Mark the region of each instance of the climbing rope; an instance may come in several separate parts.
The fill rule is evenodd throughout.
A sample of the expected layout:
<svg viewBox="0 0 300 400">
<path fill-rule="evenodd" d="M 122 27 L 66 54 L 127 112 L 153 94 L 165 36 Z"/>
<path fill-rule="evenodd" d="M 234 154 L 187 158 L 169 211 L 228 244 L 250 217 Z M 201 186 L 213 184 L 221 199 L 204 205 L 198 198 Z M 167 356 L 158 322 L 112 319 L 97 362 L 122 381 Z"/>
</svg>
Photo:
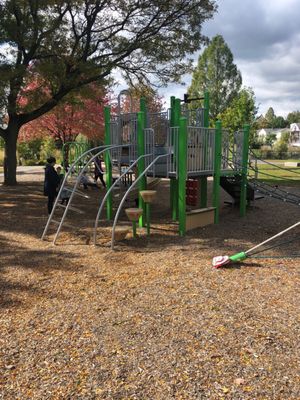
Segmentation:
<svg viewBox="0 0 300 400">
<path fill-rule="evenodd" d="M 257 259 L 287 259 L 300 258 L 300 254 L 289 254 L 291 255 L 281 256 L 273 256 L 269 255 L 263 256 L 256 256 L 250 258 Z"/>
<path fill-rule="evenodd" d="M 277 187 L 274 187 L 264 182 L 263 183 L 259 181 L 254 178 L 248 177 L 252 180 L 248 180 L 248 184 L 254 186 L 254 190 L 258 191 L 263 192 L 271 197 L 277 198 L 282 200 L 285 201 L 290 201 L 298 205 L 300 204 L 300 196 L 283 190 Z"/>
<path fill-rule="evenodd" d="M 299 181 L 299 179 L 289 178 L 282 177 L 270 174 L 266 172 L 264 172 L 260 170 L 256 169 L 251 166 L 249 166 L 248 169 L 254 172 L 258 172 L 256 173 L 261 174 L 263 175 L 272 177 L 278 179 L 282 179 L 280 180 L 295 182 Z"/>
<path fill-rule="evenodd" d="M 250 257 L 252 258 L 253 255 L 256 255 L 269 250 L 273 249 L 277 247 L 283 246 L 287 244 L 289 244 L 300 239 L 300 237 L 298 236 L 297 236 L 293 238 L 273 245 L 266 248 L 263 248 L 259 250 L 252 253 Z"/>
<path fill-rule="evenodd" d="M 248 183 L 254 190 L 268 196 L 281 201 L 290 203 L 296 205 L 300 205 L 300 196 L 296 194 L 286 191 L 277 187 L 274 187 L 267 183 L 263 181 L 263 182 L 259 181 L 249 174 L 249 169 L 252 171 L 261 173 L 260 171 L 259 171 L 252 167 L 249 166 L 247 176 L 249 178 Z M 227 163 L 228 166 L 240 176 L 241 174 L 242 165 L 238 162 L 236 160 L 233 168 L 233 161 L 227 157 L 221 156 Z M 264 174 L 272 177 L 279 178 L 279 177 L 266 173 L 261 172 Z M 285 180 L 287 180 L 284 178 L 280 178 Z M 295 181 L 294 179 L 291 180 Z"/>
</svg>

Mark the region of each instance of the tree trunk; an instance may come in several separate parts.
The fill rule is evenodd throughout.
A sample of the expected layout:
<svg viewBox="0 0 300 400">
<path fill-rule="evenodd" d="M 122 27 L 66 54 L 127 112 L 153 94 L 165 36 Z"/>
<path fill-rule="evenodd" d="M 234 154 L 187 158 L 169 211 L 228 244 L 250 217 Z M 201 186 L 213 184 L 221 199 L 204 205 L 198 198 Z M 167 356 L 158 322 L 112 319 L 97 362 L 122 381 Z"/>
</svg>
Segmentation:
<svg viewBox="0 0 300 400">
<path fill-rule="evenodd" d="M 17 148 L 17 140 L 20 127 L 16 124 L 10 124 L 6 130 L 6 135 L 4 136 L 5 146 L 4 151 L 5 149 L 4 158 L 4 184 L 7 185 L 12 186 L 17 184 L 16 176 L 17 160 L 16 154 Z"/>
</svg>

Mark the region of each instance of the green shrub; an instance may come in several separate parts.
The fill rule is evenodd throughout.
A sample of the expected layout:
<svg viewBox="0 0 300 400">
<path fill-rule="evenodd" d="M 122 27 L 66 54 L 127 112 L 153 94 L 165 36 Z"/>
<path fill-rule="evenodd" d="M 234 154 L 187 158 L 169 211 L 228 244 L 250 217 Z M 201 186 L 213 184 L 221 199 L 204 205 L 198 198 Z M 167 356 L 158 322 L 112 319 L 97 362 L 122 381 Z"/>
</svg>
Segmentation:
<svg viewBox="0 0 300 400">
<path fill-rule="evenodd" d="M 47 138 L 43 139 L 40 150 L 40 159 L 46 162 L 46 160 L 49 156 L 57 154 L 57 150 L 54 139 L 51 137 L 45 137 Z"/>
<path fill-rule="evenodd" d="M 61 152 L 57 149 L 55 145 L 55 141 L 50 136 L 45 138 L 35 139 L 24 142 L 19 142 L 17 147 L 18 153 L 19 165 L 45 165 L 46 161 L 49 156 L 53 156 L 57 159 L 57 163 L 61 163 Z"/>
<path fill-rule="evenodd" d="M 40 161 L 40 152 L 42 143 L 42 139 L 37 138 L 39 139 L 34 139 L 29 141 L 23 142 L 19 142 L 17 146 L 18 155 L 19 155 L 20 164 L 28 165 L 32 165 L 33 164 L 28 164 L 29 161 L 34 164 Z"/>
<path fill-rule="evenodd" d="M 277 154 L 277 158 L 280 159 L 285 159 L 288 149 L 288 145 L 286 141 L 282 138 L 275 144 L 274 149 Z"/>
</svg>

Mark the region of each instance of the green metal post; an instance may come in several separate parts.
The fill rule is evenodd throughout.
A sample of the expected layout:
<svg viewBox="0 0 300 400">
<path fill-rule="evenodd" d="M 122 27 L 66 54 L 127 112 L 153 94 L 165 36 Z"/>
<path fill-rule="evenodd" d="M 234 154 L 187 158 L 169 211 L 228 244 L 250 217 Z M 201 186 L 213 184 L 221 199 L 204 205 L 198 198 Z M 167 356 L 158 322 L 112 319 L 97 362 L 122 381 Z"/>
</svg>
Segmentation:
<svg viewBox="0 0 300 400">
<path fill-rule="evenodd" d="M 105 134 L 105 145 L 109 145 L 111 144 L 110 123 L 111 118 L 110 111 L 110 107 L 106 106 L 104 109 Z M 112 185 L 112 166 L 109 152 L 105 152 L 105 157 L 106 179 L 106 187 L 108 191 Z M 112 193 L 110 193 L 107 199 L 106 205 L 107 213 L 107 219 L 110 220 L 112 219 L 113 203 Z"/>
<path fill-rule="evenodd" d="M 140 100 L 140 111 L 145 113 L 145 120 L 146 122 L 146 117 L 147 109 L 146 100 L 143 96 Z"/>
<path fill-rule="evenodd" d="M 215 216 L 214 220 L 215 224 L 219 223 L 219 214 L 220 192 L 220 184 L 221 168 L 222 146 L 222 126 L 220 121 L 217 121 L 215 127 L 215 149 L 214 166 L 214 170 L 213 193 L 213 205 L 215 208 Z"/>
<path fill-rule="evenodd" d="M 137 235 L 136 234 L 136 221 L 132 221 L 133 232 L 133 236 L 135 239 Z"/>
<path fill-rule="evenodd" d="M 170 180 L 170 207 L 172 211 L 172 220 L 175 221 L 177 220 L 177 215 L 176 198 L 176 193 L 177 195 L 176 186 L 176 181 L 173 177 Z M 170 99 L 171 112 L 170 113 L 170 127 L 174 127 L 176 125 L 174 124 L 175 118 L 175 98 L 173 95 Z M 170 145 L 174 144 L 173 136 L 171 134 L 170 141 Z"/>
<path fill-rule="evenodd" d="M 178 179 L 174 178 L 171 178 L 170 186 L 171 190 L 171 194 L 172 214 L 172 219 L 173 221 L 177 221 L 178 219 Z"/>
<path fill-rule="evenodd" d="M 247 197 L 247 174 L 248 162 L 249 140 L 250 127 L 249 125 L 245 125 L 243 131 L 243 140 L 242 161 L 242 166 L 241 185 L 240 206 L 240 216 L 243 217 L 246 215 Z"/>
<path fill-rule="evenodd" d="M 179 143 L 178 166 L 178 206 L 179 228 L 179 235 L 184 236 L 186 232 L 186 190 L 187 168 L 187 119 L 184 117 L 180 118 L 179 131 Z"/>
<path fill-rule="evenodd" d="M 202 208 L 206 208 L 207 206 L 207 176 L 203 176 L 201 177 L 200 178 L 200 207 Z M 209 128 L 209 92 L 205 90 L 204 95 L 204 126 L 205 128 Z M 205 136 L 205 141 L 204 146 L 206 149 L 205 155 L 206 155 L 207 149 L 207 139 Z M 205 164 L 205 159 L 204 162 Z"/>
<path fill-rule="evenodd" d="M 138 112 L 137 135 L 137 143 L 138 157 L 145 154 L 145 139 L 144 135 L 145 123 L 145 113 L 141 111 L 142 112 Z M 143 213 L 139 220 L 139 226 L 145 226 L 146 212 L 146 208 L 145 203 L 139 194 L 139 208 L 143 208 Z M 138 161 L 137 167 L 138 171 L 139 176 L 145 169 L 145 159 L 143 158 Z M 139 180 L 139 191 L 146 190 L 147 185 L 145 175 Z"/>
<path fill-rule="evenodd" d="M 176 98 L 174 104 L 174 126 L 179 126 L 180 122 L 181 114 L 181 103 L 180 99 Z"/>
<path fill-rule="evenodd" d="M 173 177 L 172 182 L 172 188 L 171 192 L 172 200 L 172 220 L 175 221 L 178 219 L 178 208 L 179 186 L 178 179 Z M 179 127 L 180 123 L 181 113 L 181 104 L 180 99 L 175 99 L 174 102 L 174 106 L 173 127 Z M 179 137 L 176 143 L 175 138 L 172 138 L 172 143 L 174 146 L 174 150 L 175 150 L 173 155 L 175 168 L 178 168 L 179 163 L 176 152 L 177 148 L 181 149 L 180 148 L 180 146 Z M 179 135 L 180 137 L 180 132 Z"/>
</svg>

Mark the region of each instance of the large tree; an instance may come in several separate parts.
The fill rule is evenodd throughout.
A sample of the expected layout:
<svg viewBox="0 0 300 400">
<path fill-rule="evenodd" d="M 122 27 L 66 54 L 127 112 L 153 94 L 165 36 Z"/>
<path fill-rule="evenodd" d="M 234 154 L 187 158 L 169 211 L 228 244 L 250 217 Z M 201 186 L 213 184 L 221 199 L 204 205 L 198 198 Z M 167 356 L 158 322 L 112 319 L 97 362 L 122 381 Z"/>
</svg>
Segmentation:
<svg viewBox="0 0 300 400">
<path fill-rule="evenodd" d="M 188 91 L 191 97 L 199 97 L 203 96 L 204 91 L 208 90 L 210 94 L 210 116 L 213 120 L 228 107 L 233 99 L 238 93 L 242 83 L 241 75 L 233 61 L 233 54 L 221 35 L 218 35 L 213 38 L 208 46 L 199 57 L 197 66 L 193 72 L 192 81 Z"/>
<path fill-rule="evenodd" d="M 271 107 L 270 106 L 265 115 L 266 122 L 267 120 L 268 128 L 272 128 L 272 129 L 274 128 L 274 124 L 276 116 L 273 108 Z"/>
<path fill-rule="evenodd" d="M 288 124 L 297 123 L 299 123 L 300 121 L 300 111 L 298 110 L 296 111 L 290 112 L 287 116 L 287 120 Z"/>
<path fill-rule="evenodd" d="M 257 129 L 269 128 L 270 129 L 284 128 L 288 126 L 289 122 L 283 118 L 285 117 L 280 116 L 276 116 L 273 108 L 271 107 L 270 106 L 265 115 L 265 116 L 262 115 L 257 118 L 255 122 L 255 125 Z"/>
<path fill-rule="evenodd" d="M 216 8 L 214 0 L 173 0 L 172 2 L 160 0 L 113 0 L 60 0 L 56 1 L 44 0 L 2 0 L 0 4 L 0 72 L 1 76 L 0 89 L 0 109 L 3 114 L 7 114 L 6 125 L 2 122 L 0 132 L 5 142 L 5 157 L 4 164 L 5 184 L 16 184 L 16 143 L 21 126 L 39 117 L 53 108 L 70 92 L 94 81 L 104 82 L 111 77 L 114 71 L 118 70 L 130 81 L 140 80 L 148 81 L 155 77 L 162 83 L 179 80 L 181 75 L 190 68 L 192 62 L 185 57 L 198 49 L 206 39 L 201 33 L 202 24 L 213 15 Z M 36 74 L 50 90 L 46 92 L 40 91 L 31 103 L 24 110 L 17 104 L 29 74 Z"/>
<path fill-rule="evenodd" d="M 219 114 L 219 118 L 220 118 L 222 122 L 222 126 L 226 129 L 228 129 L 231 133 L 239 130 L 246 124 L 251 124 L 251 132 L 250 139 L 252 142 L 255 135 L 255 129 L 253 125 L 257 111 L 257 107 L 255 101 L 255 96 L 253 90 L 250 88 L 243 88 L 232 101 L 230 105 L 223 113 Z"/>
</svg>

